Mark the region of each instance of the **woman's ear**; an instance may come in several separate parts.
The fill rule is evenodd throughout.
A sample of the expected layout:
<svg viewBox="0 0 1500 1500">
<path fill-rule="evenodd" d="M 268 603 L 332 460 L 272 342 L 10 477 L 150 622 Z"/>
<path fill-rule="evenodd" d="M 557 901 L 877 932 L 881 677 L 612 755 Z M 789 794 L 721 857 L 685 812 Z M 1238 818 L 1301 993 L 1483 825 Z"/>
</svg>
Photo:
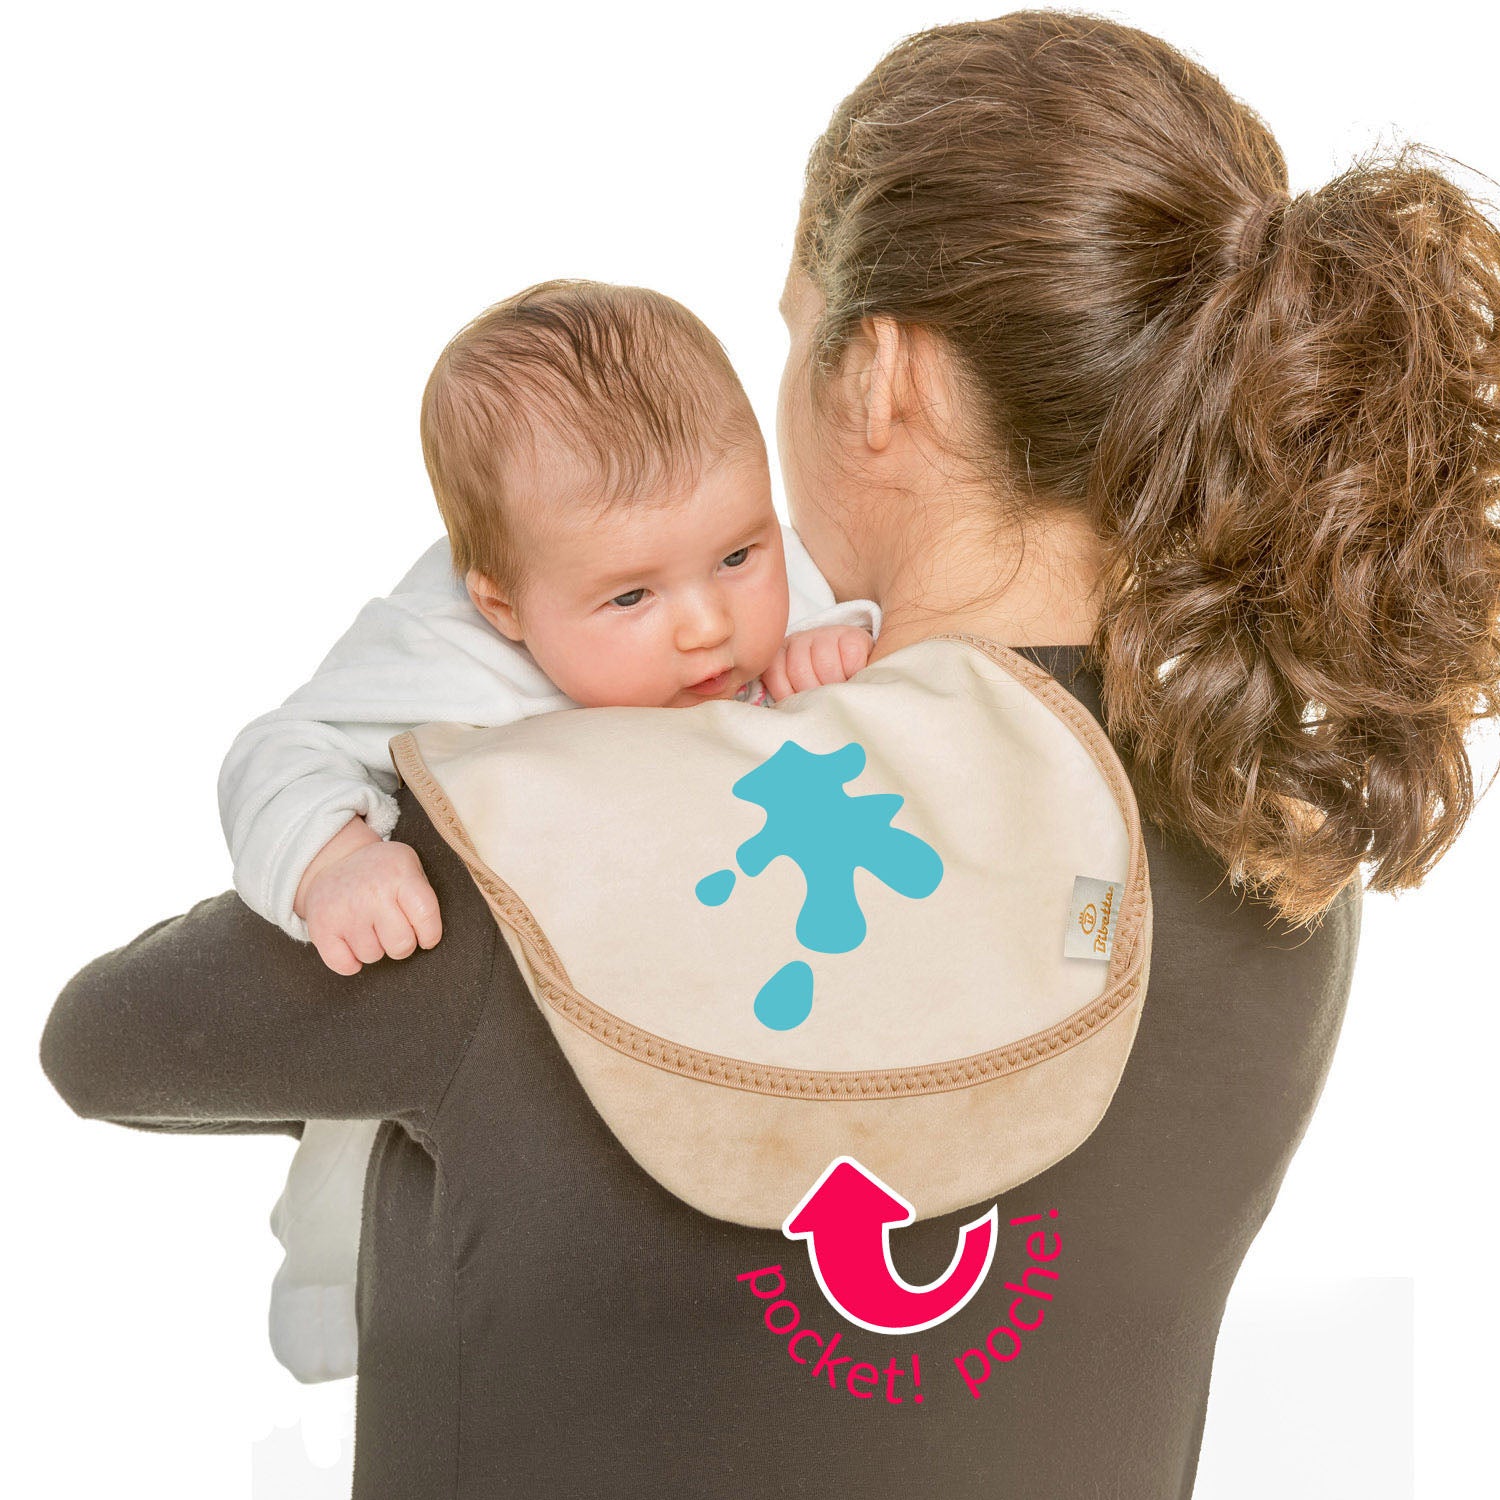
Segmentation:
<svg viewBox="0 0 1500 1500">
<path fill-rule="evenodd" d="M 866 320 L 865 330 L 868 347 L 868 362 L 860 376 L 865 409 L 866 441 L 873 451 L 882 452 L 889 444 L 893 426 L 905 416 L 911 397 L 910 373 L 907 366 L 910 351 L 900 325 L 892 318 L 881 316 Z"/>
<path fill-rule="evenodd" d="M 855 372 L 862 398 L 867 444 L 876 453 L 889 447 L 895 427 L 920 424 L 941 436 L 965 420 L 970 408 L 962 376 L 944 339 L 921 325 L 904 324 L 884 315 L 865 320 L 859 345 L 861 364 Z"/>
<path fill-rule="evenodd" d="M 475 569 L 470 569 L 465 576 L 465 587 L 474 606 L 494 628 L 509 639 L 519 644 L 524 638 L 520 620 L 512 599 L 501 593 L 489 579 Z"/>
</svg>

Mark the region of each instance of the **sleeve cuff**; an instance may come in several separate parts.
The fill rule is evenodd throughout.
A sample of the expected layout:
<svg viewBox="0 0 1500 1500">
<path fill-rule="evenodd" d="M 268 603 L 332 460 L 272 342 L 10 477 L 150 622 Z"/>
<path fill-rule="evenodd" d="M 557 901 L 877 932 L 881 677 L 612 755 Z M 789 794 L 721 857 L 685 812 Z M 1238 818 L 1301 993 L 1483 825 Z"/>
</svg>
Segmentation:
<svg viewBox="0 0 1500 1500">
<path fill-rule="evenodd" d="M 880 606 L 871 600 L 850 600 L 837 603 L 802 617 L 793 619 L 789 633 L 835 625 L 853 625 L 869 630 L 872 636 L 878 639 L 882 616 Z"/>
</svg>

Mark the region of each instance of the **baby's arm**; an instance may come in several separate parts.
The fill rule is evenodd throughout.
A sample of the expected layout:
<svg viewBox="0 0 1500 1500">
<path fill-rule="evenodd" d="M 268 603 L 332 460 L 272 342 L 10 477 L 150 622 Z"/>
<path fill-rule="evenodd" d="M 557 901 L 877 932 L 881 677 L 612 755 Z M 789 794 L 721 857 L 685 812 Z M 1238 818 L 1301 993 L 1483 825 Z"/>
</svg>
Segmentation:
<svg viewBox="0 0 1500 1500">
<path fill-rule="evenodd" d="M 782 526 L 787 569 L 790 605 L 787 637 L 770 667 L 762 674 L 761 683 L 776 703 L 799 691 L 847 680 L 867 664 L 881 625 L 881 608 L 870 600 L 834 601 L 833 592 L 793 528 Z"/>
<path fill-rule="evenodd" d="M 394 822 L 396 777 L 387 752 L 390 737 L 417 724 L 437 719 L 490 726 L 573 705 L 521 649 L 501 636 L 479 615 L 451 570 L 446 542 L 439 542 L 422 557 L 389 597 L 369 602 L 311 679 L 278 709 L 253 722 L 236 738 L 219 775 L 220 814 L 234 863 L 235 884 L 246 904 L 296 938 L 313 940 L 332 968 L 353 973 L 361 944 L 379 941 L 389 922 L 396 951 L 407 941 L 391 908 L 404 915 L 415 943 L 432 934 L 438 915 L 422 906 L 426 881 L 409 850 L 381 843 Z M 318 941 L 324 930 L 347 925 L 352 903 L 372 916 L 347 953 Z"/>
</svg>

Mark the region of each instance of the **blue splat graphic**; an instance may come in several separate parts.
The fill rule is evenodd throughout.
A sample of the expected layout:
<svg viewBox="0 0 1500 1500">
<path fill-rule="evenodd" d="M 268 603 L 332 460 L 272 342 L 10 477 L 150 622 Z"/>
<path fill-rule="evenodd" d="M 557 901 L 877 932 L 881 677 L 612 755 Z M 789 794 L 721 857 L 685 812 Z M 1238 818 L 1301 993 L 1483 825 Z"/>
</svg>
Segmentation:
<svg viewBox="0 0 1500 1500">
<path fill-rule="evenodd" d="M 701 879 L 695 888 L 695 893 L 700 902 L 709 906 L 720 906 L 727 900 L 733 889 L 736 877 L 733 870 L 724 869 L 715 872 Z"/>
<path fill-rule="evenodd" d="M 930 895 L 942 879 L 942 861 L 931 846 L 914 834 L 888 826 L 905 799 L 897 794 L 848 795 L 842 786 L 863 771 L 867 756 L 857 741 L 827 755 L 816 755 L 789 740 L 768 760 L 734 784 L 734 795 L 763 807 L 768 817 L 761 831 L 738 848 L 737 862 L 746 875 L 757 876 L 778 856 L 785 855 L 800 866 L 808 890 L 795 927 L 798 941 L 814 952 L 843 954 L 861 945 L 867 924 L 854 894 L 853 870 L 863 867 L 896 892 L 916 900 Z"/>
<path fill-rule="evenodd" d="M 771 1030 L 790 1030 L 801 1024 L 811 1012 L 813 997 L 813 971 L 804 961 L 794 960 L 785 965 L 763 985 L 756 997 L 754 1011 L 757 1018 Z"/>
<path fill-rule="evenodd" d="M 834 954 L 852 951 L 864 941 L 868 927 L 854 891 L 853 872 L 862 867 L 899 894 L 918 900 L 931 894 L 942 880 L 943 864 L 935 849 L 914 834 L 889 826 L 906 799 L 891 793 L 850 796 L 843 788 L 866 767 L 866 751 L 855 741 L 827 754 L 813 753 L 794 741 L 786 741 L 767 760 L 733 784 L 734 796 L 762 807 L 767 815 L 762 829 L 735 851 L 739 868 L 748 876 L 758 876 L 779 856 L 791 858 L 801 871 L 807 888 L 795 928 L 798 941 L 812 952 Z M 755 1016 L 772 1029 L 787 1030 L 799 1025 L 811 1012 L 813 976 L 807 964 L 797 961 L 785 965 L 758 991 Z M 736 883 L 733 870 L 723 869 L 701 879 L 694 889 L 705 905 L 722 905 Z"/>
</svg>

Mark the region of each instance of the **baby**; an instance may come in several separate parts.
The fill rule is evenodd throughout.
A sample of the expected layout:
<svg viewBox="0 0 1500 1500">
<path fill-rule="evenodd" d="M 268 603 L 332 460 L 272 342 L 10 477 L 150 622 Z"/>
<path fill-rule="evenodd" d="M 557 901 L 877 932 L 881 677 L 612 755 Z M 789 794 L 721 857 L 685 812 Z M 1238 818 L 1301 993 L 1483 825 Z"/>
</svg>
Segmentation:
<svg viewBox="0 0 1500 1500">
<path fill-rule="evenodd" d="M 423 451 L 448 536 L 421 558 L 389 598 L 370 602 L 303 689 L 238 735 L 219 777 L 220 810 L 242 899 L 294 936 L 311 940 L 325 964 L 343 974 L 438 943 L 442 917 L 414 850 L 387 838 L 397 817 L 388 739 L 420 722 L 443 720 L 491 726 L 566 707 L 611 705 L 685 707 L 720 697 L 768 707 L 793 692 L 846 679 L 868 663 L 880 611 L 866 600 L 839 604 L 793 532 L 781 526 L 773 510 L 765 445 L 744 390 L 716 337 L 679 302 L 642 288 L 554 280 L 528 289 L 483 312 L 445 347 L 423 393 Z M 354 1283 L 366 1161 L 378 1122 L 308 1121 L 271 1224 L 288 1251 L 272 1292 L 271 1341 L 278 1358 L 302 1380 L 335 1379 L 355 1370 Z"/>
</svg>

